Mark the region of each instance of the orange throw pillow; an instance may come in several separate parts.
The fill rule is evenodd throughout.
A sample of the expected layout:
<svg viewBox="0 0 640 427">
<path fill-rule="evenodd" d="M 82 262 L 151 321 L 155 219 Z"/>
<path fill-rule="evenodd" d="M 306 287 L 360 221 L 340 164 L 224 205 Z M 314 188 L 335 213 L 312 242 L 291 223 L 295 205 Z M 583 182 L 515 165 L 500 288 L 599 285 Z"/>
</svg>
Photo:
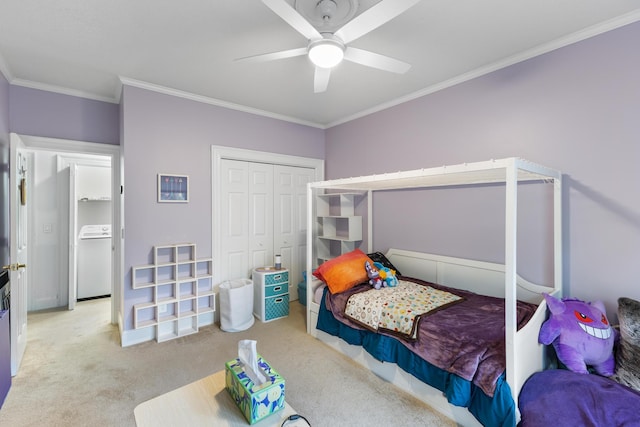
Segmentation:
<svg viewBox="0 0 640 427">
<path fill-rule="evenodd" d="M 314 276 L 326 283 L 330 291 L 334 294 L 343 292 L 351 288 L 356 285 L 368 281 L 368 276 L 365 267 L 365 261 L 369 261 L 373 266 L 373 261 L 363 252 L 359 248 L 355 250 L 325 262 L 318 267 L 313 273 Z"/>
</svg>

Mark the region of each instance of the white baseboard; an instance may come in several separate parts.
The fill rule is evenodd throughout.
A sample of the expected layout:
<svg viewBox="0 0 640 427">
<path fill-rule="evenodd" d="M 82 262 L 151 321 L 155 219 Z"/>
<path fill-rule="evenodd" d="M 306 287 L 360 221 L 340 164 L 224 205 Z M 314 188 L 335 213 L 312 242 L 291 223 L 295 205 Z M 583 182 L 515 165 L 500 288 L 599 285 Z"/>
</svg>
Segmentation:
<svg viewBox="0 0 640 427">
<path fill-rule="evenodd" d="M 149 341 L 152 341 L 156 339 L 156 326 L 150 326 L 145 328 L 128 330 L 124 331 L 120 328 L 121 344 L 122 347 L 127 347 Z M 209 313 L 204 313 L 198 316 L 198 326 L 201 327 L 213 324 L 215 320 L 213 311 Z M 119 324 L 122 324 L 121 320 Z"/>
<path fill-rule="evenodd" d="M 156 336 L 156 327 L 147 327 L 145 328 L 128 330 L 121 332 L 121 343 L 122 347 L 127 347 L 133 345 L 139 344 L 144 342 L 149 341 L 155 340 Z"/>
</svg>

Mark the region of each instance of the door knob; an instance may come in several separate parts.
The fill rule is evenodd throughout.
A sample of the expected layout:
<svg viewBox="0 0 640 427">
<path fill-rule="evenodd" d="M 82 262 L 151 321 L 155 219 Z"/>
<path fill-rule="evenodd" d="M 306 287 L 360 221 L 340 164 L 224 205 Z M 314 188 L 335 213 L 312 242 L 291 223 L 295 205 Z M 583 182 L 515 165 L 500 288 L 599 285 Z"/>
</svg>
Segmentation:
<svg viewBox="0 0 640 427">
<path fill-rule="evenodd" d="M 3 265 L 2 268 L 3 270 L 7 270 L 16 271 L 21 268 L 26 268 L 26 264 L 10 264 L 8 265 Z"/>
</svg>

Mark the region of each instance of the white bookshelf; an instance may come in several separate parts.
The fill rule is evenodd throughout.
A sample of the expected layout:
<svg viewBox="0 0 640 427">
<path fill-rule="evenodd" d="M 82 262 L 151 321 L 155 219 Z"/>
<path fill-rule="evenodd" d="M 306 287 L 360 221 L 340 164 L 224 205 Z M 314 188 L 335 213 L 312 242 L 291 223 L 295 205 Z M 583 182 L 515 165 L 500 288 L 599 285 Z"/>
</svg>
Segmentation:
<svg viewBox="0 0 640 427">
<path fill-rule="evenodd" d="M 205 316 L 212 317 L 215 307 L 215 294 L 213 289 L 212 266 L 212 258 L 196 259 L 196 244 L 174 244 L 154 247 L 153 264 L 132 267 L 132 289 L 150 289 L 151 291 L 147 301 L 134 304 L 134 329 L 152 327 L 156 328 L 156 340 L 160 342 L 198 332 L 199 326 L 205 323 Z"/>
<path fill-rule="evenodd" d="M 328 193 L 316 195 L 316 215 L 317 227 L 316 250 L 317 264 L 354 250 L 362 243 L 363 226 L 362 216 L 355 215 L 355 206 L 359 199 L 363 197 L 363 193 Z"/>
</svg>

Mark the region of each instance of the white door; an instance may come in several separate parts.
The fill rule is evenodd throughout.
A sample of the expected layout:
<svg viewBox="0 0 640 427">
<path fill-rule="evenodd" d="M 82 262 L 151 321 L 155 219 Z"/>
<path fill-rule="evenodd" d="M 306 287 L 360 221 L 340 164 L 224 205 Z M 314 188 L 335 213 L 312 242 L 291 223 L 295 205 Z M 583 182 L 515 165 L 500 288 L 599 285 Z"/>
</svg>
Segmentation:
<svg viewBox="0 0 640 427">
<path fill-rule="evenodd" d="M 69 254 L 68 271 L 69 279 L 68 302 L 68 310 L 74 310 L 77 298 L 77 232 L 77 193 L 76 184 L 77 168 L 77 164 L 71 164 L 69 168 L 65 169 L 63 173 L 68 174 L 69 190 Z"/>
<path fill-rule="evenodd" d="M 248 278 L 250 273 L 248 250 L 248 162 L 224 159 L 221 164 L 220 233 L 222 251 L 220 255 L 220 277 L 224 280 L 238 278 Z"/>
<path fill-rule="evenodd" d="M 10 175 L 9 179 L 10 193 L 10 265 L 3 267 L 10 269 L 10 312 L 11 334 L 11 372 L 14 377 L 19 367 L 26 348 L 27 338 L 27 287 L 28 283 L 27 266 L 27 195 L 28 187 L 27 176 L 28 164 L 24 144 L 18 135 L 11 133 L 10 146 Z"/>
<path fill-rule="evenodd" d="M 222 202 L 221 217 L 223 245 L 222 279 L 249 278 L 253 268 L 272 265 L 274 256 L 273 241 L 273 165 L 261 163 L 230 160 L 223 160 L 221 164 L 222 170 Z"/>
<path fill-rule="evenodd" d="M 306 239 L 307 183 L 314 181 L 315 173 L 313 169 L 298 167 L 276 165 L 274 169 L 274 243 L 275 251 L 281 255 L 283 266 L 289 269 L 289 290 L 290 300 L 298 300 L 298 291 L 297 284 L 303 280 L 302 272 L 306 269 Z"/>
<path fill-rule="evenodd" d="M 294 223 L 293 244 L 293 252 L 296 257 L 295 264 L 295 275 L 291 280 L 293 291 L 290 293 L 295 297 L 291 299 L 298 299 L 298 289 L 297 284 L 303 280 L 302 272 L 306 271 L 307 247 L 307 184 L 315 181 L 315 171 L 308 168 L 295 168 L 294 203 L 294 211 L 295 219 Z"/>
<path fill-rule="evenodd" d="M 222 280 L 249 276 L 253 267 L 274 265 L 274 255 L 281 255 L 282 266 L 289 269 L 290 284 L 289 288 L 290 300 L 298 299 L 297 284 L 303 280 L 302 272 L 306 270 L 307 183 L 317 180 L 314 168 L 290 166 L 238 160 L 220 159 L 220 190 L 220 247 L 218 277 Z"/>
<path fill-rule="evenodd" d="M 248 244 L 250 269 L 273 265 L 274 260 L 273 237 L 273 165 L 261 163 L 248 163 L 248 193 L 249 223 L 248 236 L 249 240 Z"/>
</svg>

